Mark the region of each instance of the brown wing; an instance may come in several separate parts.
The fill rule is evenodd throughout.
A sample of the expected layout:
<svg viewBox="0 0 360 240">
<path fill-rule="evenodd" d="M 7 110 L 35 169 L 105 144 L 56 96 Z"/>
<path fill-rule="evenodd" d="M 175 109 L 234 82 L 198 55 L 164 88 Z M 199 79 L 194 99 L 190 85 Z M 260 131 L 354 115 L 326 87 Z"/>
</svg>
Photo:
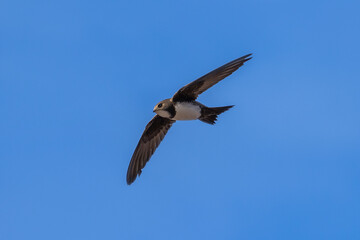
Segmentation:
<svg viewBox="0 0 360 240">
<path fill-rule="evenodd" d="M 165 118 L 159 117 L 161 116 L 156 115 L 147 125 L 144 131 L 134 152 L 129 165 L 127 173 L 127 184 L 129 185 L 134 182 L 137 176 L 141 174 L 142 170 L 165 136 L 167 132 L 175 121 Z"/>
<path fill-rule="evenodd" d="M 175 94 L 172 98 L 172 102 L 187 101 L 193 101 L 202 93 L 223 79 L 230 75 L 240 67 L 247 61 L 251 59 L 250 54 L 244 56 L 230 62 L 218 68 L 196 80 L 187 85 L 183 87 L 177 92 Z"/>
</svg>

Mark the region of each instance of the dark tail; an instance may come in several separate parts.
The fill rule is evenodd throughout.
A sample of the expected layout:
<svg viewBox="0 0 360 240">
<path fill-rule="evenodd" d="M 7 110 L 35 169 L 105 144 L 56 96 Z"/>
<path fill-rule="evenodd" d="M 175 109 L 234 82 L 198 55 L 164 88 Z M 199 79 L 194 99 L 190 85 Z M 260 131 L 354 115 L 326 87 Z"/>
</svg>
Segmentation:
<svg viewBox="0 0 360 240">
<path fill-rule="evenodd" d="M 232 106 L 216 107 L 212 108 L 204 107 L 202 109 L 201 115 L 199 119 L 200 120 L 206 123 L 211 124 L 213 125 L 217 119 L 217 116 L 233 107 L 235 105 L 230 105 Z"/>
</svg>

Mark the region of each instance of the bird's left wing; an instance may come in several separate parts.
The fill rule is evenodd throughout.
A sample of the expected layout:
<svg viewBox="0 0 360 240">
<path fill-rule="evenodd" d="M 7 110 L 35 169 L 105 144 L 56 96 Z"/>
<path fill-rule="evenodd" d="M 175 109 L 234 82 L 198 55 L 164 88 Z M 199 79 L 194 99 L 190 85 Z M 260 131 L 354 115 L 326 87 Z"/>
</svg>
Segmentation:
<svg viewBox="0 0 360 240">
<path fill-rule="evenodd" d="M 147 125 L 144 131 L 134 152 L 129 165 L 127 173 L 127 184 L 129 185 L 134 182 L 137 176 L 141 174 L 142 170 L 165 136 L 167 132 L 175 121 L 165 118 L 156 115 Z"/>
<path fill-rule="evenodd" d="M 247 61 L 251 59 L 252 54 L 248 54 L 232 61 L 218 68 L 203 76 L 183 87 L 175 93 L 171 100 L 174 102 L 189 101 L 193 101 L 202 93 L 217 83 L 225 78 L 230 75 L 240 67 Z"/>
</svg>

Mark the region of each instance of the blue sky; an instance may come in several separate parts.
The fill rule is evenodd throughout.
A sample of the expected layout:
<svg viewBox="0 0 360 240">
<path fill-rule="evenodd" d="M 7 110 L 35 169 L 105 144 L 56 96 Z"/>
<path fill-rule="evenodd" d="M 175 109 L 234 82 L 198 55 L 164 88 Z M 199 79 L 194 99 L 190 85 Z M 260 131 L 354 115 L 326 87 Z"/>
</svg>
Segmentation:
<svg viewBox="0 0 360 240">
<path fill-rule="evenodd" d="M 32 239 L 72 240 L 87 239 L 360 239 L 360 81 L 360 31 L 360 3 L 356 1 L 124 1 L 6 1 L 0 3 L 0 239 L 9 240 Z M 211 126 L 198 121 L 176 123 L 135 183 L 128 187 L 125 180 L 128 163 L 145 125 L 153 116 L 152 109 L 158 101 L 170 97 L 182 86 L 223 64 L 248 53 L 254 53 L 254 58 L 234 74 L 202 95 L 198 100 L 209 106 L 236 105 L 233 109 L 220 116 L 217 125 Z"/>
</svg>

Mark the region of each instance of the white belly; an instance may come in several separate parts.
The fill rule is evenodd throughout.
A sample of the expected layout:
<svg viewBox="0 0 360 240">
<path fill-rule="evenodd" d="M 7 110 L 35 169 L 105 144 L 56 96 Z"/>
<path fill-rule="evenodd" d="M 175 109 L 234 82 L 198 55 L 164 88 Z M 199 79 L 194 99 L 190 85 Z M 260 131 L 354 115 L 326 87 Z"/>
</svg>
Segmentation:
<svg viewBox="0 0 360 240">
<path fill-rule="evenodd" d="M 173 119 L 176 120 L 194 120 L 198 119 L 201 115 L 201 110 L 200 106 L 189 103 L 176 103 L 175 106 L 176 114 Z"/>
</svg>

